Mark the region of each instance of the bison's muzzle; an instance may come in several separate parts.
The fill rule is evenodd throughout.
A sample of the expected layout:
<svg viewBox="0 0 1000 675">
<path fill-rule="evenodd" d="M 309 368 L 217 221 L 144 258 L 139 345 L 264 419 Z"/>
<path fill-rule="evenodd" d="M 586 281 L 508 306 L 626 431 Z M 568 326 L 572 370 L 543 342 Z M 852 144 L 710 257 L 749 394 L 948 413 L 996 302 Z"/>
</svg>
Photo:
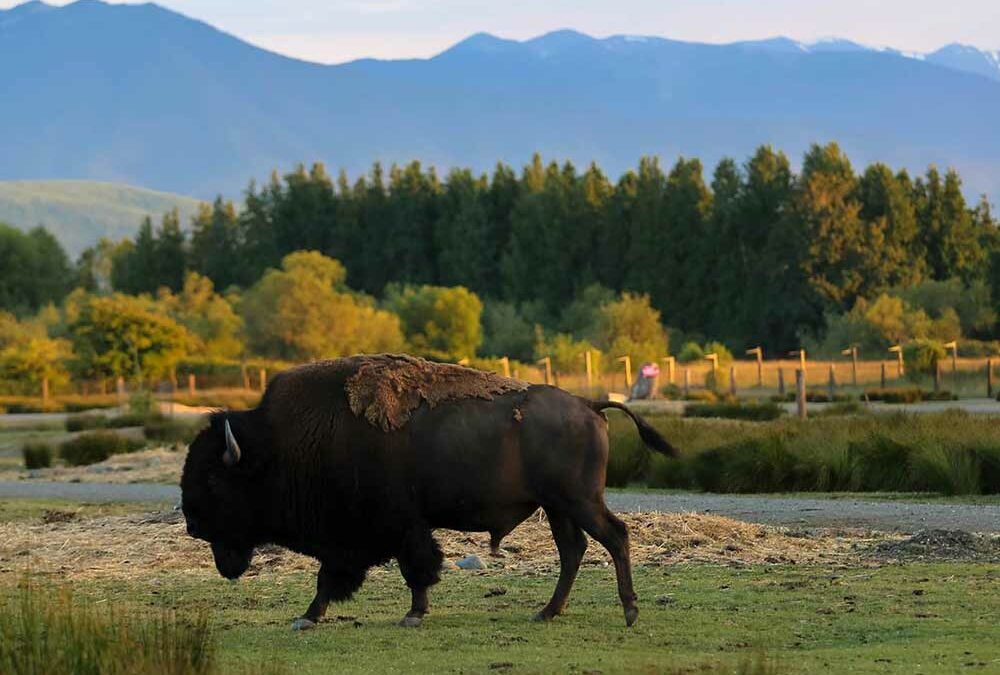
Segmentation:
<svg viewBox="0 0 1000 675">
<path fill-rule="evenodd" d="M 239 548 L 213 543 L 211 547 L 217 569 L 222 576 L 231 580 L 238 579 L 249 568 L 253 552 L 253 548 Z"/>
</svg>

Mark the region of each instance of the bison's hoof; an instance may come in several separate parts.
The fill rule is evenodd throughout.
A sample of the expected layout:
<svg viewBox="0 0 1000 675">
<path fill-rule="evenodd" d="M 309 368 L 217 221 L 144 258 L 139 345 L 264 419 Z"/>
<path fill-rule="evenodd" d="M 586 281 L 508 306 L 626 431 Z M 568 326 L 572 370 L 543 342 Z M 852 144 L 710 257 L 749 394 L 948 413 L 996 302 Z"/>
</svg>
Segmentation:
<svg viewBox="0 0 1000 675">
<path fill-rule="evenodd" d="M 419 627 L 422 623 L 422 618 L 417 616 L 410 616 L 408 615 L 399 621 L 399 626 L 411 628 Z"/>
<path fill-rule="evenodd" d="M 317 623 L 305 617 L 301 617 L 294 620 L 291 625 L 291 629 L 294 631 L 302 631 L 315 628 Z"/>
<path fill-rule="evenodd" d="M 553 615 L 547 613 L 543 611 L 540 611 L 532 617 L 532 621 L 537 622 L 545 622 L 549 621 L 553 619 Z"/>
<path fill-rule="evenodd" d="M 634 624 L 638 617 L 639 612 L 638 608 L 633 606 L 625 609 L 625 618 L 626 626 L 630 627 Z"/>
</svg>

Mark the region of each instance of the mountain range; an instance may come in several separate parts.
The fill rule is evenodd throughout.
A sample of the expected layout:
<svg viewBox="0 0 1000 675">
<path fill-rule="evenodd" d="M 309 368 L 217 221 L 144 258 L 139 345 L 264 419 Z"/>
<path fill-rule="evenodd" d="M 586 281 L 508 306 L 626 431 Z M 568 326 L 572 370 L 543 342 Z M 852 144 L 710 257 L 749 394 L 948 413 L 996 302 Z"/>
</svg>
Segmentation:
<svg viewBox="0 0 1000 675">
<path fill-rule="evenodd" d="M 266 179 L 272 169 L 290 170 L 296 162 L 325 161 L 330 169 L 346 168 L 354 177 L 377 160 L 387 163 L 417 159 L 444 169 L 457 165 L 488 171 L 498 160 L 521 166 L 537 150 L 547 158 L 594 161 L 614 177 L 646 155 L 701 157 L 709 170 L 723 155 L 744 159 L 760 144 L 771 143 L 797 160 L 811 143 L 837 140 L 858 166 L 877 160 L 920 173 L 931 163 L 960 170 L 970 195 L 985 193 L 1000 198 L 1000 54 L 956 44 L 919 56 L 835 39 L 808 44 L 785 38 L 717 45 L 638 36 L 592 37 L 566 29 L 521 42 L 478 33 L 431 58 L 387 61 L 366 59 L 339 65 L 320 65 L 281 56 L 155 4 L 122 5 L 83 0 L 59 8 L 34 1 L 0 12 L 0 81 L 5 105 L 0 106 L 0 179 L 69 178 L 121 182 L 208 199 L 219 192 L 236 197 L 251 178 Z"/>
</svg>

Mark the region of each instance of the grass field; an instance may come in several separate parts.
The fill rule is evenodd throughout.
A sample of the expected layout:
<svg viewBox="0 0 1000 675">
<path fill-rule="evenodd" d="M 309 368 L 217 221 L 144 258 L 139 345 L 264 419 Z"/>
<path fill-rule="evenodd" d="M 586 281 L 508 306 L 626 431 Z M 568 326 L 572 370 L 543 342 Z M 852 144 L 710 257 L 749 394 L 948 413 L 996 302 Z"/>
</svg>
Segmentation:
<svg viewBox="0 0 1000 675">
<path fill-rule="evenodd" d="M 312 632 L 293 634 L 288 625 L 311 598 L 312 574 L 261 574 L 236 583 L 165 575 L 75 583 L 76 593 L 126 613 L 167 609 L 192 614 L 207 612 L 216 638 L 222 672 L 264 666 L 296 673 L 345 672 L 503 672 L 652 673 L 743 672 L 812 673 L 816 672 L 911 673 L 997 672 L 1000 668 L 1000 629 L 994 619 L 1000 580 L 994 566 L 967 564 L 918 564 L 875 568 L 846 568 L 758 566 L 735 569 L 705 565 L 637 568 L 636 582 L 642 614 L 635 628 L 624 628 L 610 569 L 585 569 L 578 580 L 566 615 L 542 626 L 528 619 L 551 593 L 555 575 L 511 576 L 500 573 L 450 572 L 434 591 L 432 613 L 420 629 L 402 629 L 394 624 L 406 612 L 408 595 L 397 570 L 375 570 L 355 600 L 332 608 L 328 619 Z"/>
<path fill-rule="evenodd" d="M 640 617 L 633 629 L 625 629 L 612 570 L 598 545 L 592 543 L 565 615 L 546 625 L 529 620 L 551 594 L 557 577 L 557 560 L 545 524 L 530 519 L 509 537 L 507 557 L 499 561 L 485 556 L 486 538 L 439 532 L 449 560 L 471 550 L 483 555 L 490 568 L 478 572 L 449 568 L 432 594 L 432 611 L 420 629 L 402 629 L 395 624 L 408 608 L 409 595 L 395 563 L 373 569 L 365 586 L 353 601 L 331 607 L 327 619 L 311 632 L 294 633 L 289 626 L 313 597 L 316 563 L 279 552 L 260 553 L 249 573 L 238 582 L 227 582 L 215 574 L 206 545 L 187 537 L 177 516 L 149 505 L 84 505 L 52 500 L 8 500 L 0 502 L 0 627 L 17 634 L 16 589 L 29 577 L 42 592 L 71 588 L 77 604 L 108 615 L 104 631 L 128 624 L 126 634 L 141 635 L 166 617 L 182 626 L 206 622 L 212 648 L 199 671 L 151 669 L 149 673 L 320 673 L 324 672 L 545 673 L 917 673 L 1000 672 L 1000 629 L 995 616 L 1000 597 L 1000 574 L 994 561 L 969 558 L 932 562 L 878 553 L 879 540 L 864 533 L 853 539 L 841 532 L 808 538 L 710 516 L 659 516 L 660 527 L 641 526 L 651 516 L 630 515 Z M 184 628 L 172 639 L 187 640 Z"/>
<path fill-rule="evenodd" d="M 618 414 L 608 414 L 611 439 L 608 485 L 638 484 L 653 487 L 691 489 L 718 492 L 922 492 L 975 495 L 1000 493 L 1000 417 L 950 411 L 930 414 L 897 413 L 816 418 L 801 420 L 788 418 L 767 422 L 708 419 L 687 419 L 666 415 L 651 415 L 647 418 L 682 453 L 679 459 L 668 459 L 647 450 L 636 435 L 630 421 Z"/>
</svg>

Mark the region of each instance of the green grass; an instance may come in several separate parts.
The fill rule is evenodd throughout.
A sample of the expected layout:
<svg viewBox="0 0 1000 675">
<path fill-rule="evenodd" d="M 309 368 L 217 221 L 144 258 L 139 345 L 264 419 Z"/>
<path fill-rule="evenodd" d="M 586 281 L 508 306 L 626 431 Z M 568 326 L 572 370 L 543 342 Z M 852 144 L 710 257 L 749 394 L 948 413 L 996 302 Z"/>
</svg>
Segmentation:
<svg viewBox="0 0 1000 675">
<path fill-rule="evenodd" d="M 158 503 L 117 503 L 97 504 L 81 503 L 77 501 L 56 499 L 0 499 L 0 523 L 41 523 L 46 516 L 50 518 L 69 515 L 73 519 L 81 519 L 142 513 L 155 510 L 172 508 L 174 504 Z"/>
<path fill-rule="evenodd" d="M 789 498 L 843 500 L 855 500 L 877 502 L 927 503 L 938 504 L 973 505 L 1000 505 L 1000 495 L 951 495 L 929 492 L 801 492 L 757 493 L 750 495 L 731 495 L 736 497 L 747 496 L 770 498 Z M 683 495 L 696 494 L 689 490 L 640 486 L 633 485 L 628 487 L 613 487 L 605 490 L 610 493 L 627 494 L 650 494 Z"/>
<path fill-rule="evenodd" d="M 936 414 L 914 414 L 852 415 L 801 420 L 790 418 L 763 423 L 654 416 L 648 418 L 683 454 L 675 461 L 648 451 L 641 443 L 630 421 L 619 415 L 610 415 L 611 449 L 607 484 L 621 486 L 637 483 L 649 486 L 727 492 L 938 492 L 946 494 L 1000 494 L 1000 421 L 997 417 L 950 411 Z"/>
<path fill-rule="evenodd" d="M 408 593 L 396 570 L 375 570 L 355 600 L 331 607 L 328 619 L 312 632 L 292 633 L 288 624 L 310 601 L 315 577 L 309 573 L 263 574 L 236 582 L 161 575 L 153 581 L 81 581 L 74 585 L 79 593 L 104 599 L 113 606 L 210 613 L 218 644 L 218 659 L 226 670 L 279 663 L 292 672 L 480 672 L 618 672 L 952 673 L 976 663 L 974 673 L 1000 670 L 1000 628 L 994 618 L 1000 577 L 993 566 L 973 564 L 917 564 L 866 569 L 771 567 L 726 568 L 713 566 L 640 567 L 634 575 L 642 613 L 635 628 L 625 629 L 610 569 L 584 569 L 575 587 L 567 614 L 546 625 L 528 620 L 551 594 L 555 575 L 449 572 L 432 593 L 432 611 L 420 629 L 401 629 L 394 624 L 407 610 Z"/>
<path fill-rule="evenodd" d="M 76 600 L 68 590 L 55 590 L 27 582 L 17 591 L 0 598 L 0 672 L 16 675 L 172 675 L 211 675 L 216 672 L 214 641 L 205 617 L 202 613 L 191 618 L 175 612 L 148 612 L 124 614 L 109 605 Z"/>
</svg>

